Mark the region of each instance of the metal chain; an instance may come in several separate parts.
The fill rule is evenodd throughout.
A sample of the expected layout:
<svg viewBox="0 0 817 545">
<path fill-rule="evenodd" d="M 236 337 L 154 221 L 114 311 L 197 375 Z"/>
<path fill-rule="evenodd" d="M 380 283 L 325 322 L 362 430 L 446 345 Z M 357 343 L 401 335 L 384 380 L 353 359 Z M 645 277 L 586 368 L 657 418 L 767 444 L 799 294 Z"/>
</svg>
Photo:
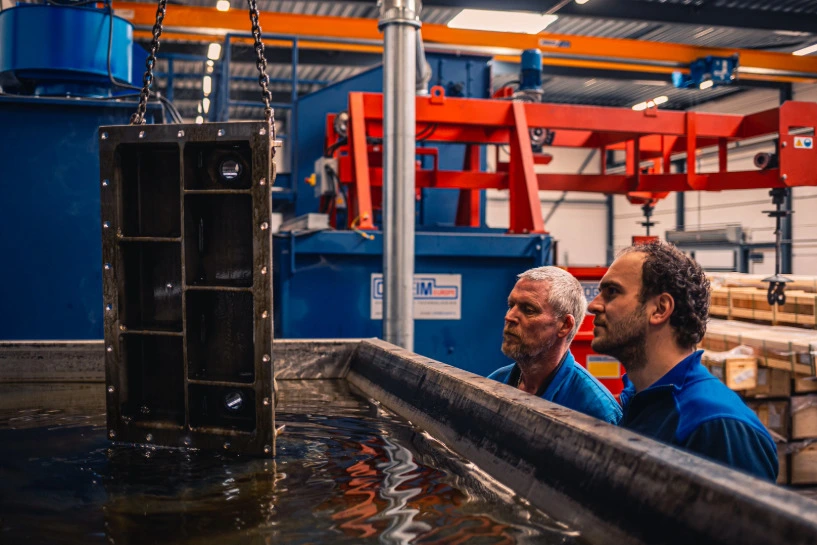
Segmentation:
<svg viewBox="0 0 817 545">
<path fill-rule="evenodd" d="M 140 98 L 137 110 L 131 117 L 130 122 L 131 125 L 140 125 L 146 123 L 145 117 L 146 107 L 150 94 L 150 87 L 154 80 L 153 70 L 156 60 L 156 55 L 159 49 L 159 39 L 163 29 L 162 25 L 166 12 L 166 8 L 167 0 L 159 0 L 156 15 L 156 21 L 153 27 L 153 37 L 150 49 L 150 53 L 146 60 L 146 71 L 143 77 L 143 87 L 140 94 Z"/>
<path fill-rule="evenodd" d="M 264 111 L 265 118 L 271 125 L 274 129 L 274 112 L 271 106 L 272 93 L 269 89 L 269 77 L 266 72 L 267 62 L 264 53 L 264 46 L 261 35 L 262 30 L 259 24 L 259 13 L 256 0 L 248 0 L 249 10 L 249 14 L 252 25 L 252 32 L 255 42 L 255 49 L 257 56 L 256 64 L 259 74 L 258 82 L 262 90 L 262 100 L 265 106 Z"/>
</svg>

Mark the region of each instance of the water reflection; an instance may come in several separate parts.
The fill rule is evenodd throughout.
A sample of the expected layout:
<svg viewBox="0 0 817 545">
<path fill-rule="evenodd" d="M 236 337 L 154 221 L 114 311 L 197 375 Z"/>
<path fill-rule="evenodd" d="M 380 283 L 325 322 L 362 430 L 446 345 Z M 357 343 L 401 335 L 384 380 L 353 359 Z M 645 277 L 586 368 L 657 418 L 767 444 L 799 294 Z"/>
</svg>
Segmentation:
<svg viewBox="0 0 817 545">
<path fill-rule="evenodd" d="M 197 451 L 111 444 L 105 439 L 104 416 L 96 397 L 90 407 L 61 410 L 49 408 L 0 409 L 0 541 L 8 543 L 106 543 L 115 544 L 178 543 L 204 544 L 341 543 L 377 542 L 395 544 L 420 543 L 453 545 L 460 543 L 581 543 L 578 535 L 514 498 L 512 494 L 430 438 L 389 412 L 350 393 L 344 381 L 322 381 L 317 389 L 315 382 L 289 382 L 284 384 L 277 419 L 288 426 L 279 440 L 278 457 L 275 461 Z"/>
</svg>

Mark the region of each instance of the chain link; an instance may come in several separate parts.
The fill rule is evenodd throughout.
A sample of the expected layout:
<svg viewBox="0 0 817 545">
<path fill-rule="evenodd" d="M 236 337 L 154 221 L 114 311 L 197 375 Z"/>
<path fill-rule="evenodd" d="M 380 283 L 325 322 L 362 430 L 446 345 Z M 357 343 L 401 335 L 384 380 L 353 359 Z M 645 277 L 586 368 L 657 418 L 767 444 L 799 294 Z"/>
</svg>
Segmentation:
<svg viewBox="0 0 817 545">
<path fill-rule="evenodd" d="M 259 24 L 259 13 L 256 0 L 248 0 L 249 10 L 249 14 L 252 25 L 252 32 L 255 42 L 255 49 L 257 57 L 256 64 L 259 74 L 258 82 L 262 90 L 262 100 L 265 106 L 264 111 L 265 118 L 274 130 L 274 112 L 271 106 L 271 101 L 272 95 L 269 89 L 269 77 L 266 72 L 267 62 L 264 53 L 264 46 L 261 35 L 262 30 Z"/>
<path fill-rule="evenodd" d="M 162 25 L 166 12 L 166 8 L 167 0 L 159 0 L 156 15 L 156 21 L 153 27 L 153 37 L 150 49 L 150 53 L 146 61 L 146 71 L 143 77 L 143 87 L 140 94 L 140 98 L 137 110 L 131 117 L 130 122 L 131 125 L 140 125 L 146 123 L 145 117 L 146 107 L 150 94 L 150 87 L 154 80 L 153 70 L 156 60 L 156 55 L 159 49 L 159 39 L 163 29 Z"/>
</svg>

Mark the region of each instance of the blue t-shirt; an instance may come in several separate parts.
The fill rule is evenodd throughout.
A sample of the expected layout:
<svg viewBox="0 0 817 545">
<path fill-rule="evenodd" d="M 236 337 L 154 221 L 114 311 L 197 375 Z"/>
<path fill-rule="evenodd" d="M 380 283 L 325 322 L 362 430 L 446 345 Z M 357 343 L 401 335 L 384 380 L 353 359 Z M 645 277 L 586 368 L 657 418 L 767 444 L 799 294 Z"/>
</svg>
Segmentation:
<svg viewBox="0 0 817 545">
<path fill-rule="evenodd" d="M 703 351 L 697 351 L 686 358 L 650 387 L 638 393 L 630 381 L 624 376 L 624 389 L 620 396 L 624 412 L 620 426 L 652 438 L 684 449 L 764 479 L 775 481 L 779 470 L 776 446 L 770 434 L 755 415 L 736 394 L 709 372 L 700 362 Z"/>
<path fill-rule="evenodd" d="M 576 362 L 572 354 L 568 351 L 564 359 L 541 397 L 547 400 L 594 417 L 612 424 L 617 424 L 622 416 L 622 410 L 612 394 L 594 377 L 583 367 Z M 507 384 L 516 364 L 511 364 L 496 370 L 487 377 Z"/>
</svg>

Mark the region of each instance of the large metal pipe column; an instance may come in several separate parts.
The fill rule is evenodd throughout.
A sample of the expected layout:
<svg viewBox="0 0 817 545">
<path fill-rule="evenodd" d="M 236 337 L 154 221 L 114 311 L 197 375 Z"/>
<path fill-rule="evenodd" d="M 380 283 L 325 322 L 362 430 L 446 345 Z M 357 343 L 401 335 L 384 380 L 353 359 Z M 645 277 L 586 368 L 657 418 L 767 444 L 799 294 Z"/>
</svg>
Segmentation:
<svg viewBox="0 0 817 545">
<path fill-rule="evenodd" d="M 413 351 L 414 341 L 414 327 L 413 304 L 414 296 L 415 200 L 415 103 L 417 36 L 420 25 L 419 14 L 421 7 L 421 0 L 382 0 L 378 27 L 384 32 L 384 67 L 383 160 L 384 169 L 383 190 L 383 228 L 384 232 L 383 263 L 384 286 L 383 303 L 383 324 L 385 341 Z"/>
</svg>

